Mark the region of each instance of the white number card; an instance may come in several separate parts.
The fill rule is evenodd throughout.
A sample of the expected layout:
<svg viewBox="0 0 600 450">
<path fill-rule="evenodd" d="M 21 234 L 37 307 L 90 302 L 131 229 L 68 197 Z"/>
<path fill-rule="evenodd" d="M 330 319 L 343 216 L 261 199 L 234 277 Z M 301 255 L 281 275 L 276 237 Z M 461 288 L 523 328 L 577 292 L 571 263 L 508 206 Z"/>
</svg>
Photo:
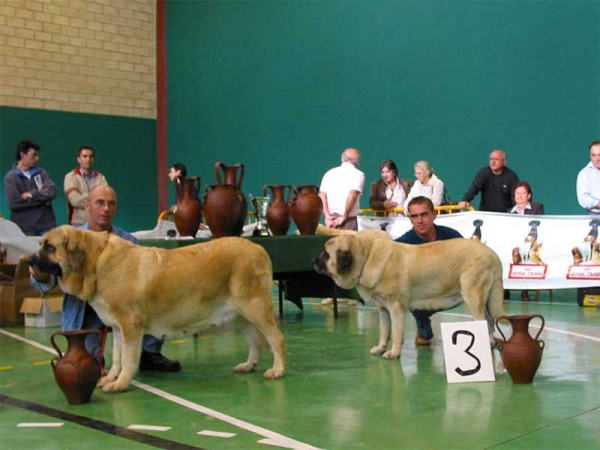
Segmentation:
<svg viewBox="0 0 600 450">
<path fill-rule="evenodd" d="M 441 329 L 447 379 L 447 383 L 481 382 L 488 381 L 495 381 L 495 377 L 487 324 L 485 320 L 479 321 L 441 323 Z"/>
</svg>

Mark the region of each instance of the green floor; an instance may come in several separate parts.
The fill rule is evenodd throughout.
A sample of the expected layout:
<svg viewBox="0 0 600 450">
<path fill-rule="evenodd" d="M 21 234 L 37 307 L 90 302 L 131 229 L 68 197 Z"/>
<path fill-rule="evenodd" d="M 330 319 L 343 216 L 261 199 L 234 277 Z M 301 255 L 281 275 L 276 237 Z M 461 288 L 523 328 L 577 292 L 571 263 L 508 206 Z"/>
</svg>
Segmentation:
<svg viewBox="0 0 600 450">
<path fill-rule="evenodd" d="M 312 449 L 600 449 L 600 309 L 577 307 L 572 290 L 554 291 L 554 301 L 549 304 L 545 292 L 539 302 L 505 302 L 509 314 L 538 313 L 546 318 L 546 327 L 541 336 L 546 342 L 542 363 L 532 385 L 514 385 L 506 372 L 498 368 L 500 359 L 495 350 L 496 382 L 447 384 L 440 336 L 439 321 L 463 321 L 466 317 L 462 309 L 435 315 L 434 328 L 437 336 L 431 348 L 415 348 L 412 338 L 415 333 L 414 320 L 407 318 L 407 337 L 401 361 L 389 361 L 369 355 L 369 349 L 377 342 L 378 312 L 369 306 L 341 307 L 339 319 L 334 319 L 331 308 L 322 307 L 317 300 L 306 300 L 303 313 L 286 301 L 281 328 L 287 340 L 288 372 L 284 379 L 266 382 L 261 375 L 271 362 L 271 354 L 263 353 L 258 373 L 234 374 L 231 368 L 246 358 L 246 345 L 243 336 L 232 334 L 166 341 L 163 353 L 182 362 L 183 370 L 180 374 L 139 374 L 129 392 L 118 394 L 95 392 L 89 405 L 68 406 L 52 376 L 49 336 L 58 329 L 0 328 L 0 449 L 128 449 L 149 448 L 258 449 L 281 448 Z M 130 430 L 131 425 L 169 427 L 165 430 Z M 232 433 L 226 436 L 200 435 L 202 431 Z M 63 424 L 42 427 L 38 424 Z"/>
</svg>

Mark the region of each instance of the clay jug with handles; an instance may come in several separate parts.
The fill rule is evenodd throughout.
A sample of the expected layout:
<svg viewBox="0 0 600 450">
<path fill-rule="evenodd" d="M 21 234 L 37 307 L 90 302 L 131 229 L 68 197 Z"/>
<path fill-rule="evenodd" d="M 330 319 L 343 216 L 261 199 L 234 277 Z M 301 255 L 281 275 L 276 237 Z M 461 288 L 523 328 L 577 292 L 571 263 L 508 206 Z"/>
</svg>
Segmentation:
<svg viewBox="0 0 600 450">
<path fill-rule="evenodd" d="M 94 357 L 88 353 L 84 344 L 86 336 L 92 333 L 103 333 L 99 330 L 76 330 L 78 331 L 58 332 L 54 333 L 51 337 L 51 343 L 58 355 L 58 358 L 54 358 L 51 362 L 56 381 L 66 398 L 69 404 L 82 404 L 89 403 L 94 389 L 101 375 L 101 361 L 99 357 Z M 68 345 L 67 351 L 64 355 L 55 341 L 55 336 L 65 336 Z"/>
<path fill-rule="evenodd" d="M 202 205 L 199 199 L 199 192 L 201 181 L 200 177 L 185 178 L 181 177 L 177 177 L 174 181 L 176 190 L 176 206 L 174 212 L 175 224 L 180 236 L 190 236 L 194 237 L 202 220 Z"/>
<path fill-rule="evenodd" d="M 241 207 L 238 211 L 238 215 L 234 235 L 239 237 L 241 234 L 246 220 L 248 208 L 247 200 L 241 189 L 243 180 L 245 173 L 245 165 L 240 163 L 230 166 L 229 166 L 222 162 L 217 162 L 214 166 L 215 173 L 218 184 L 224 184 L 234 186 L 238 195 L 242 202 Z"/>
<path fill-rule="evenodd" d="M 265 197 L 268 195 L 267 190 L 270 189 L 272 193 L 272 200 L 267 209 L 266 218 L 269 228 L 274 236 L 279 236 L 286 235 L 291 223 L 291 212 L 289 204 L 288 204 L 291 193 L 291 185 L 265 185 L 262 190 Z M 288 199 L 285 198 L 285 189 L 288 188 Z"/>
<path fill-rule="evenodd" d="M 504 366 L 515 384 L 524 384 L 531 383 L 536 372 L 541 362 L 544 346 L 544 341 L 537 339 L 544 328 L 545 323 L 544 318 L 538 314 L 532 315 L 513 315 L 501 316 L 496 319 L 496 327 L 502 336 L 503 340 L 498 342 L 498 347 Z M 512 334 L 507 341 L 497 322 L 502 320 L 506 320 L 510 322 L 512 329 Z M 529 322 L 535 318 L 541 319 L 542 325 L 534 338 L 529 333 Z"/>
<path fill-rule="evenodd" d="M 322 215 L 323 209 L 322 199 L 318 195 L 318 187 L 315 185 L 300 185 L 292 188 L 291 197 L 291 214 L 293 219 L 296 224 L 301 235 L 314 235 Z"/>
</svg>

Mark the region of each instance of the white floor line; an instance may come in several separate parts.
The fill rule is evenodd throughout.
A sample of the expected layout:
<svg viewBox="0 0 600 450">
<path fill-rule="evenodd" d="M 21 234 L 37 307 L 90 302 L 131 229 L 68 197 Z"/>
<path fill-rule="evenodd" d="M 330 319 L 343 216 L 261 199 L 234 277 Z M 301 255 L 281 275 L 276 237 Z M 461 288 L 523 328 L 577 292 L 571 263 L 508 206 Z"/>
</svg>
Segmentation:
<svg viewBox="0 0 600 450">
<path fill-rule="evenodd" d="M 319 450 L 318 448 L 295 440 L 266 429 L 235 418 L 195 403 L 140 382 L 133 380 L 132 384 L 139 388 L 165 399 L 171 401 L 180 405 L 222 421 L 262 436 L 269 439 L 274 442 L 279 443 L 288 448 L 300 450 Z"/>
<path fill-rule="evenodd" d="M 203 430 L 201 431 L 196 433 L 199 435 L 209 436 L 213 437 L 230 438 L 236 436 L 236 434 L 234 433 L 222 432 L 207 430 Z"/>
<path fill-rule="evenodd" d="M 19 428 L 35 428 L 39 427 L 44 428 L 50 428 L 61 427 L 65 424 L 64 423 L 56 422 L 51 423 L 47 422 L 41 422 L 39 423 L 21 423 L 17 424 L 18 429 Z"/>
<path fill-rule="evenodd" d="M 319 448 L 303 443 L 266 429 L 235 418 L 203 406 L 194 403 L 143 383 L 133 380 L 132 385 L 165 399 L 185 407 L 254 433 L 264 437 L 270 440 L 272 444 L 281 443 L 281 446 L 297 450 L 320 450 Z M 57 354 L 54 349 L 9 332 L 0 328 L 0 333 L 17 340 L 53 354 Z"/>
<path fill-rule="evenodd" d="M 152 431 L 167 431 L 171 430 L 171 427 L 167 426 L 157 426 L 147 425 L 137 424 L 133 424 L 126 427 L 129 429 L 135 430 Z"/>
</svg>

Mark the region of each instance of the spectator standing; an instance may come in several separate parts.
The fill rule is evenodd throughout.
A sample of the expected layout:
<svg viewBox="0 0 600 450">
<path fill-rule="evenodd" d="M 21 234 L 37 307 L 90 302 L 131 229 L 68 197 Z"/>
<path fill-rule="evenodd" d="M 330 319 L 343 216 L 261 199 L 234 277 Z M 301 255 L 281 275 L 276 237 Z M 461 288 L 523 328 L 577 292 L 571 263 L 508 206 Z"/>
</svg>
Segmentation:
<svg viewBox="0 0 600 450">
<path fill-rule="evenodd" d="M 42 147 L 30 140 L 23 140 L 18 143 L 16 150 L 16 162 L 4 178 L 5 190 L 10 213 L 10 220 L 18 225 L 26 235 L 35 236 L 40 236 L 50 229 L 56 226 L 55 214 L 51 203 L 56 196 L 57 190 L 47 171 L 37 166 L 40 158 L 39 154 Z"/>
<path fill-rule="evenodd" d="M 414 227 L 394 241 L 407 244 L 419 245 L 431 242 L 458 238 L 462 238 L 461 234 L 452 228 L 435 224 L 436 213 L 433 203 L 429 198 L 423 196 L 419 196 L 412 199 L 407 205 L 408 217 Z M 435 313 L 442 310 L 419 310 L 411 310 L 417 324 L 417 335 L 414 342 L 418 346 L 429 346 L 433 338 L 433 334 L 430 317 Z"/>
<path fill-rule="evenodd" d="M 91 191 L 96 187 L 102 185 L 108 185 L 104 175 L 93 169 L 95 158 L 95 150 L 89 146 L 81 146 L 78 151 L 77 161 L 79 166 L 65 175 L 64 180 L 64 191 L 67 198 L 68 214 L 68 223 L 78 227 L 87 222 L 88 216 L 85 205 Z"/>
<path fill-rule="evenodd" d="M 326 172 L 322 179 L 320 187 L 319 196 L 323 203 L 323 210 L 325 217 L 325 225 L 329 228 L 333 228 L 354 230 L 358 229 L 357 215 L 359 214 L 360 204 L 360 197 L 363 190 L 365 179 L 364 173 L 357 168 L 361 159 L 359 151 L 353 148 L 349 148 L 344 150 L 341 156 L 341 165 Z"/>
<path fill-rule="evenodd" d="M 459 203 L 459 207 L 462 209 L 469 207 L 470 203 L 477 194 L 481 192 L 480 209 L 482 211 L 499 212 L 503 213 L 514 206 L 512 195 L 516 185 L 519 181 L 517 174 L 506 166 L 506 155 L 504 151 L 498 149 L 491 152 L 489 158 L 489 166 L 485 167 L 478 171 L 471 185 Z"/>
<path fill-rule="evenodd" d="M 585 209 L 591 214 L 600 214 L 600 140 L 596 140 L 591 143 L 589 147 L 590 153 L 590 162 L 578 173 L 576 188 L 578 201 L 581 207 Z"/>
<path fill-rule="evenodd" d="M 385 210 L 402 207 L 410 189 L 407 181 L 398 179 L 398 172 L 396 164 L 392 159 L 385 159 L 380 164 L 381 179 L 374 182 L 371 185 L 369 204 L 370 208 L 374 210 Z"/>
<path fill-rule="evenodd" d="M 422 160 L 416 162 L 414 165 L 414 173 L 416 180 L 412 187 L 404 204 L 405 210 L 410 202 L 414 197 L 422 196 L 430 199 L 435 207 L 442 204 L 444 195 L 444 183 L 436 176 L 432 167 L 427 161 Z"/>
<path fill-rule="evenodd" d="M 117 197 L 115 192 L 109 185 L 101 185 L 91 190 L 85 205 L 88 215 L 88 222 L 78 228 L 100 232 L 105 231 L 136 244 L 137 240 L 134 236 L 113 225 L 113 219 L 117 209 Z M 71 331 L 85 329 L 103 329 L 104 325 L 92 307 L 86 302 L 71 294 L 65 294 L 63 302 L 62 317 L 63 331 Z M 140 363 L 140 370 L 164 372 L 179 372 L 181 368 L 179 362 L 170 360 L 161 354 L 163 341 L 151 335 L 144 335 L 143 342 L 143 348 Z M 30 267 L 31 282 L 43 293 L 48 291 L 58 283 L 55 277 L 37 273 Z M 85 346 L 89 353 L 95 356 L 101 353 L 101 340 L 97 334 L 89 334 L 85 340 Z"/>
</svg>

